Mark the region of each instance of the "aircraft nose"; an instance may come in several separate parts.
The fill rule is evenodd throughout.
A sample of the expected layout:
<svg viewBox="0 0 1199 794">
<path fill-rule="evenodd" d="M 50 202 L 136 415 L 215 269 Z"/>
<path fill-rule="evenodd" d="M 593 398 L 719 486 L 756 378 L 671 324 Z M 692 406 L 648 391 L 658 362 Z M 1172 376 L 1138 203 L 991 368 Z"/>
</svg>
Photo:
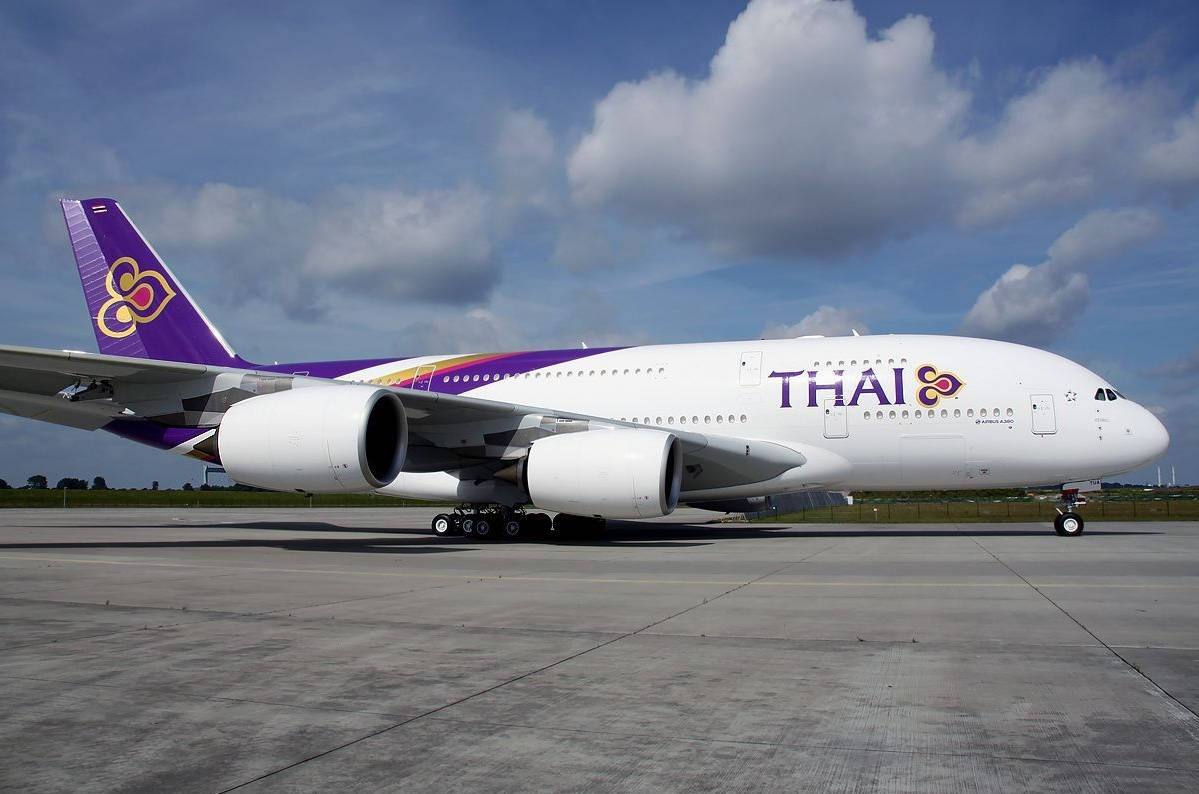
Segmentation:
<svg viewBox="0 0 1199 794">
<path fill-rule="evenodd" d="M 1146 411 L 1148 415 L 1146 423 L 1147 427 L 1145 433 L 1147 441 L 1151 449 L 1151 459 L 1157 459 L 1164 455 L 1169 446 L 1170 438 L 1168 430 L 1156 416 Z"/>
<path fill-rule="evenodd" d="M 1141 414 L 1133 424 L 1132 431 L 1133 438 L 1136 448 L 1136 456 L 1142 465 L 1151 463 L 1161 458 L 1168 448 L 1170 439 L 1168 430 L 1156 416 L 1146 409 L 1140 408 Z"/>
</svg>

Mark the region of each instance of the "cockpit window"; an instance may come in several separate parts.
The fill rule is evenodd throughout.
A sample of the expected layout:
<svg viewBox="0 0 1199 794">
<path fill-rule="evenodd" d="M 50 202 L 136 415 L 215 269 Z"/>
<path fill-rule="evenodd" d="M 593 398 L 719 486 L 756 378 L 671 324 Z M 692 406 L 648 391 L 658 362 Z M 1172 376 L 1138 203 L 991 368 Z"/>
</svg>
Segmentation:
<svg viewBox="0 0 1199 794">
<path fill-rule="evenodd" d="M 1105 389 L 1106 395 L 1109 401 L 1115 401 L 1117 398 L 1117 396 L 1113 389 Z"/>
<path fill-rule="evenodd" d="M 1105 393 L 1103 388 L 1098 388 L 1095 394 L 1095 400 L 1100 401 L 1106 401 Z"/>
</svg>

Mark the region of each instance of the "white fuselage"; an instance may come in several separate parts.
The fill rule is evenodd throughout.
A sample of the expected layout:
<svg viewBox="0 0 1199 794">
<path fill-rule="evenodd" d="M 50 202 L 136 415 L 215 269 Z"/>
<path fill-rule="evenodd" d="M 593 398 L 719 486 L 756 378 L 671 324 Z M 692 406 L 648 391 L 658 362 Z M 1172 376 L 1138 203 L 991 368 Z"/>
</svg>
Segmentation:
<svg viewBox="0 0 1199 794">
<path fill-rule="evenodd" d="M 845 459 L 851 466 L 837 482 L 821 483 L 831 488 L 888 490 L 1011 487 L 1093 479 L 1135 469 L 1163 454 L 1169 435 L 1153 415 L 1130 399 L 1107 400 L 1111 384 L 1078 364 L 1042 350 L 996 341 L 936 336 L 881 335 L 871 336 L 645 346 L 613 350 L 492 380 L 476 374 L 469 388 L 454 386 L 455 391 L 469 396 L 573 412 L 651 427 L 825 449 Z M 435 369 L 447 356 L 428 356 L 351 373 L 345 378 L 369 380 L 396 366 L 434 368 L 422 385 L 434 391 L 449 390 L 454 376 Z M 792 488 L 777 483 L 763 486 L 763 494 Z"/>
</svg>

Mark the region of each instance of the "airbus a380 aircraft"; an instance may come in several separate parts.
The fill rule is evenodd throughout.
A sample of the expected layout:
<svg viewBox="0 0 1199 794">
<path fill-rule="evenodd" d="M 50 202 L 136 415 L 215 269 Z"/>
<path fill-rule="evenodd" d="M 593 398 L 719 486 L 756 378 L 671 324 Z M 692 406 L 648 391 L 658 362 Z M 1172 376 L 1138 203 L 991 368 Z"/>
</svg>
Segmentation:
<svg viewBox="0 0 1199 794">
<path fill-rule="evenodd" d="M 705 503 L 814 489 L 961 489 L 1086 481 L 1135 469 L 1160 457 L 1168 446 L 1168 432 L 1150 412 L 1083 367 L 1051 353 L 1007 343 L 957 337 L 886 335 L 498 353 L 268 365 L 253 364 L 236 355 L 112 198 L 61 201 L 100 354 L 0 346 L 0 411 L 89 430 L 96 429 L 222 465 L 234 481 L 269 489 L 308 492 L 356 492 L 457 501 L 471 506 L 434 519 L 434 532 L 516 536 L 527 530 L 559 531 L 589 520 L 662 516 L 684 503 Z M 1066 492 L 1054 528 L 1061 535 L 1079 535 L 1084 523 Z M 555 520 L 522 510 L 528 505 L 561 513 Z"/>
</svg>

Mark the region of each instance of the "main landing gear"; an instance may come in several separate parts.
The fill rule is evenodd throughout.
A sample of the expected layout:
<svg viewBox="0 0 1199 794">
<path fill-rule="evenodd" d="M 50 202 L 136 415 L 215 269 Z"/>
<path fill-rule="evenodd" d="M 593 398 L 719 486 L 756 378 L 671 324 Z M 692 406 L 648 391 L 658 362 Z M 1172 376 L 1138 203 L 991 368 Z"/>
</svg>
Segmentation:
<svg viewBox="0 0 1199 794">
<path fill-rule="evenodd" d="M 437 514 L 432 521 L 432 531 L 439 537 L 459 535 L 480 540 L 516 540 L 529 536 L 550 536 L 552 532 L 552 522 L 549 516 L 539 513 L 525 513 L 522 509 L 498 505 L 471 505 L 457 507 L 452 514 Z"/>
<path fill-rule="evenodd" d="M 552 520 L 545 513 L 527 513 L 519 508 L 511 508 L 501 505 L 466 505 L 455 508 L 453 513 L 436 514 L 431 523 L 432 531 L 439 537 L 458 535 L 477 540 L 492 540 L 513 541 L 531 537 L 557 539 L 601 531 L 606 522 L 601 519 L 562 514 L 557 514 Z"/>
<path fill-rule="evenodd" d="M 1078 489 L 1070 489 L 1061 491 L 1061 501 L 1056 508 L 1057 512 L 1054 521 L 1055 532 L 1060 536 L 1074 537 L 1083 534 L 1085 523 L 1081 515 L 1074 510 L 1078 501 Z"/>
</svg>

